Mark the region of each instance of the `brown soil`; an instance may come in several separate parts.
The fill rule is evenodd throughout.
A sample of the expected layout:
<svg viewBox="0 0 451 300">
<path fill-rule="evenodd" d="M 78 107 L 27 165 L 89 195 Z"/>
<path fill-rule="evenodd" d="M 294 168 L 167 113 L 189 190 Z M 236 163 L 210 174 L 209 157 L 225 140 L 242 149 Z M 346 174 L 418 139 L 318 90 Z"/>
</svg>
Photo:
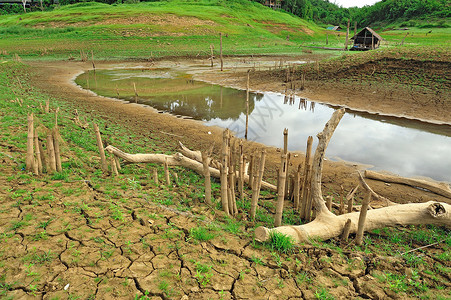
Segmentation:
<svg viewBox="0 0 451 300">
<path fill-rule="evenodd" d="M 209 242 L 198 242 L 189 237 L 190 230 L 200 225 L 207 226 L 213 218 L 223 219 L 221 212 L 194 206 L 191 211 L 203 218 L 155 204 L 140 196 L 131 188 L 112 198 L 104 188 L 92 186 L 89 182 L 60 182 L 58 188 L 53 181 L 37 183 L 26 178 L 8 179 L 8 175 L 13 174 L 15 162 L 4 156 L 0 156 L 0 191 L 1 205 L 0 226 L 7 235 L 1 236 L 1 257 L 0 274 L 14 285 L 9 289 L 2 286 L 9 296 L 19 299 L 37 298 L 50 299 L 80 296 L 84 299 L 132 299 L 147 292 L 148 299 L 316 299 L 315 292 L 321 293 L 322 288 L 337 299 L 347 299 L 361 297 L 374 299 L 405 298 L 405 294 L 397 294 L 374 277 L 387 272 L 401 274 L 430 285 L 449 287 L 449 274 L 431 275 L 422 271 L 419 280 L 401 258 L 379 257 L 374 254 L 344 250 L 341 254 L 335 250 L 304 245 L 293 254 L 280 258 L 269 250 L 257 249 L 249 237 L 235 234 L 222 233 Z M 193 149 L 207 150 L 212 143 L 220 145 L 221 129 L 202 126 L 200 122 L 177 118 L 167 114 L 161 114 L 149 108 L 93 95 L 74 86 L 70 80 L 81 71 L 91 68 L 90 63 L 70 62 L 35 62 L 31 64 L 36 72 L 31 79 L 34 85 L 51 96 L 72 103 L 81 113 L 103 118 L 109 123 L 122 125 L 139 138 L 159 139 L 161 146 L 158 151 L 175 151 L 178 139 Z M 323 179 L 323 191 L 340 196 L 342 188 L 347 192 L 357 184 L 356 165 L 326 161 Z M 405 186 L 368 181 L 376 192 L 394 201 L 401 202 L 448 201 L 443 197 Z M 195 76 L 230 85 L 242 85 L 243 81 L 233 71 L 220 74 L 216 72 L 200 73 Z M 268 148 L 268 181 L 274 181 L 274 173 L 280 154 L 277 149 Z M 253 85 L 263 90 L 283 88 L 282 82 L 265 83 L 261 77 L 258 84 L 253 79 Z M 438 244 L 423 258 L 428 265 L 433 265 L 437 254 L 444 251 Z M 8 154 L 24 151 L 11 146 L 0 144 L 1 150 Z M 245 143 L 245 152 L 250 153 L 264 146 L 254 143 Z M 167 188 L 148 185 L 147 190 L 168 193 Z M 27 190 L 28 196 L 18 197 L 12 191 Z M 96 63 L 97 68 L 110 67 L 111 63 Z M 111 217 L 120 209 L 123 220 Z M 159 62 L 160 66 L 168 66 L 175 62 Z M 292 163 L 299 163 L 304 158 L 300 155 Z M 151 63 L 142 62 L 138 64 L 149 68 Z M 205 265 L 207 272 L 198 271 Z M 67 190 L 76 190 L 70 196 Z M 182 68 L 184 62 L 177 62 Z"/>
</svg>

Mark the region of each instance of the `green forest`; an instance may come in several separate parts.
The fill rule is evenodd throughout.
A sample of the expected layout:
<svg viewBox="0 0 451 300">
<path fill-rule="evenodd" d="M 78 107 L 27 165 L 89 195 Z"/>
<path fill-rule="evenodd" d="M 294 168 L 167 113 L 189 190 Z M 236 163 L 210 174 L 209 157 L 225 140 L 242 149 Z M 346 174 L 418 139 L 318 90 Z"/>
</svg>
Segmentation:
<svg viewBox="0 0 451 300">
<path fill-rule="evenodd" d="M 282 0 L 282 10 L 307 20 L 313 21 L 318 24 L 345 25 L 350 18 L 353 23 L 357 22 L 358 26 L 379 26 L 383 27 L 395 23 L 402 26 L 437 27 L 449 27 L 448 21 L 451 16 L 451 5 L 449 0 L 383 0 L 378 2 L 371 6 L 344 8 L 332 3 L 328 0 Z M 88 2 L 90 1 L 68 0 L 44 0 L 40 1 L 36 0 L 32 0 L 25 10 L 29 11 L 36 10 L 51 10 L 56 6 L 72 4 L 79 2 Z M 0 4 L 0 14 L 13 14 L 24 13 L 24 9 L 21 4 Z M 95 1 L 114 5 L 124 3 L 136 3 L 140 0 L 97 0 Z M 257 2 L 264 4 L 266 0 L 253 0 Z M 161 0 L 155 0 L 150 2 L 156 2 Z"/>
</svg>

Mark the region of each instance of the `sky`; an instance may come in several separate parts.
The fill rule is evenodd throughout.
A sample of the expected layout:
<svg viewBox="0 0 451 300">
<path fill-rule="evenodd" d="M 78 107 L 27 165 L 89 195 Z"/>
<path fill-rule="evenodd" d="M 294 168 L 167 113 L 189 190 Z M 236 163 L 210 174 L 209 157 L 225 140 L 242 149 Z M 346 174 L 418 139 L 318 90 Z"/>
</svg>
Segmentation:
<svg viewBox="0 0 451 300">
<path fill-rule="evenodd" d="M 334 3 L 335 1 L 335 4 L 345 7 L 345 8 L 350 7 L 356 7 L 354 6 L 361 7 L 367 5 L 371 5 L 381 0 L 329 0 L 329 2 Z"/>
</svg>

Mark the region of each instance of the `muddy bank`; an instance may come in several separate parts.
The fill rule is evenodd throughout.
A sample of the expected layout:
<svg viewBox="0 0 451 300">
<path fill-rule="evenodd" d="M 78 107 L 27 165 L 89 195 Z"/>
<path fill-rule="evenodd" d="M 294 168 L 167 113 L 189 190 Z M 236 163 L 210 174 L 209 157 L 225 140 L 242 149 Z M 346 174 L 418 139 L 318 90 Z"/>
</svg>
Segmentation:
<svg viewBox="0 0 451 300">
<path fill-rule="evenodd" d="M 57 62 L 47 63 L 35 62 L 31 64 L 36 74 L 33 79 L 35 85 L 52 95 L 70 102 L 77 108 L 91 114 L 102 117 L 112 123 L 127 127 L 136 135 L 164 141 L 161 149 L 149 149 L 149 151 L 176 151 L 177 140 L 181 141 L 190 148 L 204 150 L 209 148 L 212 143 L 216 144 L 214 154 L 219 155 L 221 139 L 221 128 L 207 127 L 196 121 L 183 119 L 164 113 L 159 113 L 150 108 L 97 96 L 87 92 L 74 85 L 72 81 L 75 76 L 84 70 L 88 70 L 93 67 L 90 63 L 74 62 Z M 206 79 L 221 84 L 239 86 L 243 87 L 244 82 L 243 73 L 236 67 L 238 59 L 226 65 L 226 71 L 222 73 L 215 70 L 209 72 L 205 61 L 192 62 L 180 61 L 174 61 L 127 63 L 119 63 L 119 66 L 128 67 L 132 66 L 149 68 L 158 67 L 172 67 L 177 66 L 180 70 L 187 69 L 189 64 L 202 66 L 194 71 L 195 78 Z M 325 192 L 340 195 L 343 186 L 345 191 L 352 189 L 358 182 L 356 172 L 360 166 L 343 162 L 334 162 L 326 161 L 323 182 L 325 186 Z M 377 192 L 386 197 L 402 203 L 409 202 L 420 202 L 432 200 L 448 201 L 442 197 L 426 192 L 400 185 L 393 184 L 389 186 L 375 181 L 370 183 Z M 268 181 L 275 182 L 275 176 L 281 153 L 275 148 L 268 148 L 268 176 Z M 274 90 L 278 87 L 283 89 L 283 82 L 266 80 L 262 77 L 258 85 L 256 79 L 252 79 L 252 86 L 259 90 Z M 249 154 L 265 146 L 248 141 L 245 145 L 245 152 Z M 96 64 L 98 68 L 106 68 L 117 67 L 118 63 L 105 62 Z M 301 153 L 291 161 L 292 167 L 303 162 L 304 157 Z M 244 65 L 245 70 L 249 65 Z M 328 94 L 332 98 L 334 94 Z"/>
</svg>

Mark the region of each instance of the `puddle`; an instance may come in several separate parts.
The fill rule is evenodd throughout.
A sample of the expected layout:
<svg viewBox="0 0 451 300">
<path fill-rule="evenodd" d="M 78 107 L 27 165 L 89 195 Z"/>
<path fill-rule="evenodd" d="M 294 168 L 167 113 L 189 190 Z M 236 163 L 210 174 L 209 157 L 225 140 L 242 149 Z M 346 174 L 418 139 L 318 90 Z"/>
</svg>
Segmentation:
<svg viewBox="0 0 451 300">
<path fill-rule="evenodd" d="M 331 159 L 351 161 L 375 166 L 374 170 L 386 170 L 405 176 L 424 176 L 438 180 L 451 182 L 451 125 L 438 125 L 401 118 L 382 116 L 361 112 L 355 112 L 348 110 L 336 130 L 327 150 L 327 156 Z M 215 125 L 233 130 L 238 137 L 244 137 L 246 106 L 246 95 L 245 91 L 213 85 L 197 81 L 193 81 L 191 75 L 176 72 L 169 69 L 130 69 L 98 70 L 95 74 L 91 71 L 78 76 L 75 82 L 84 88 L 89 89 L 102 96 L 113 97 L 149 105 L 159 110 L 204 121 L 209 126 Z M 314 136 L 321 131 L 333 112 L 333 107 L 309 101 L 296 97 L 291 99 L 281 94 L 271 93 L 251 93 L 249 105 L 249 128 L 248 139 L 268 145 L 279 147 L 283 145 L 283 128 L 289 128 L 289 151 L 305 151 L 307 136 Z M 135 97 L 134 83 L 139 96 Z"/>
</svg>

